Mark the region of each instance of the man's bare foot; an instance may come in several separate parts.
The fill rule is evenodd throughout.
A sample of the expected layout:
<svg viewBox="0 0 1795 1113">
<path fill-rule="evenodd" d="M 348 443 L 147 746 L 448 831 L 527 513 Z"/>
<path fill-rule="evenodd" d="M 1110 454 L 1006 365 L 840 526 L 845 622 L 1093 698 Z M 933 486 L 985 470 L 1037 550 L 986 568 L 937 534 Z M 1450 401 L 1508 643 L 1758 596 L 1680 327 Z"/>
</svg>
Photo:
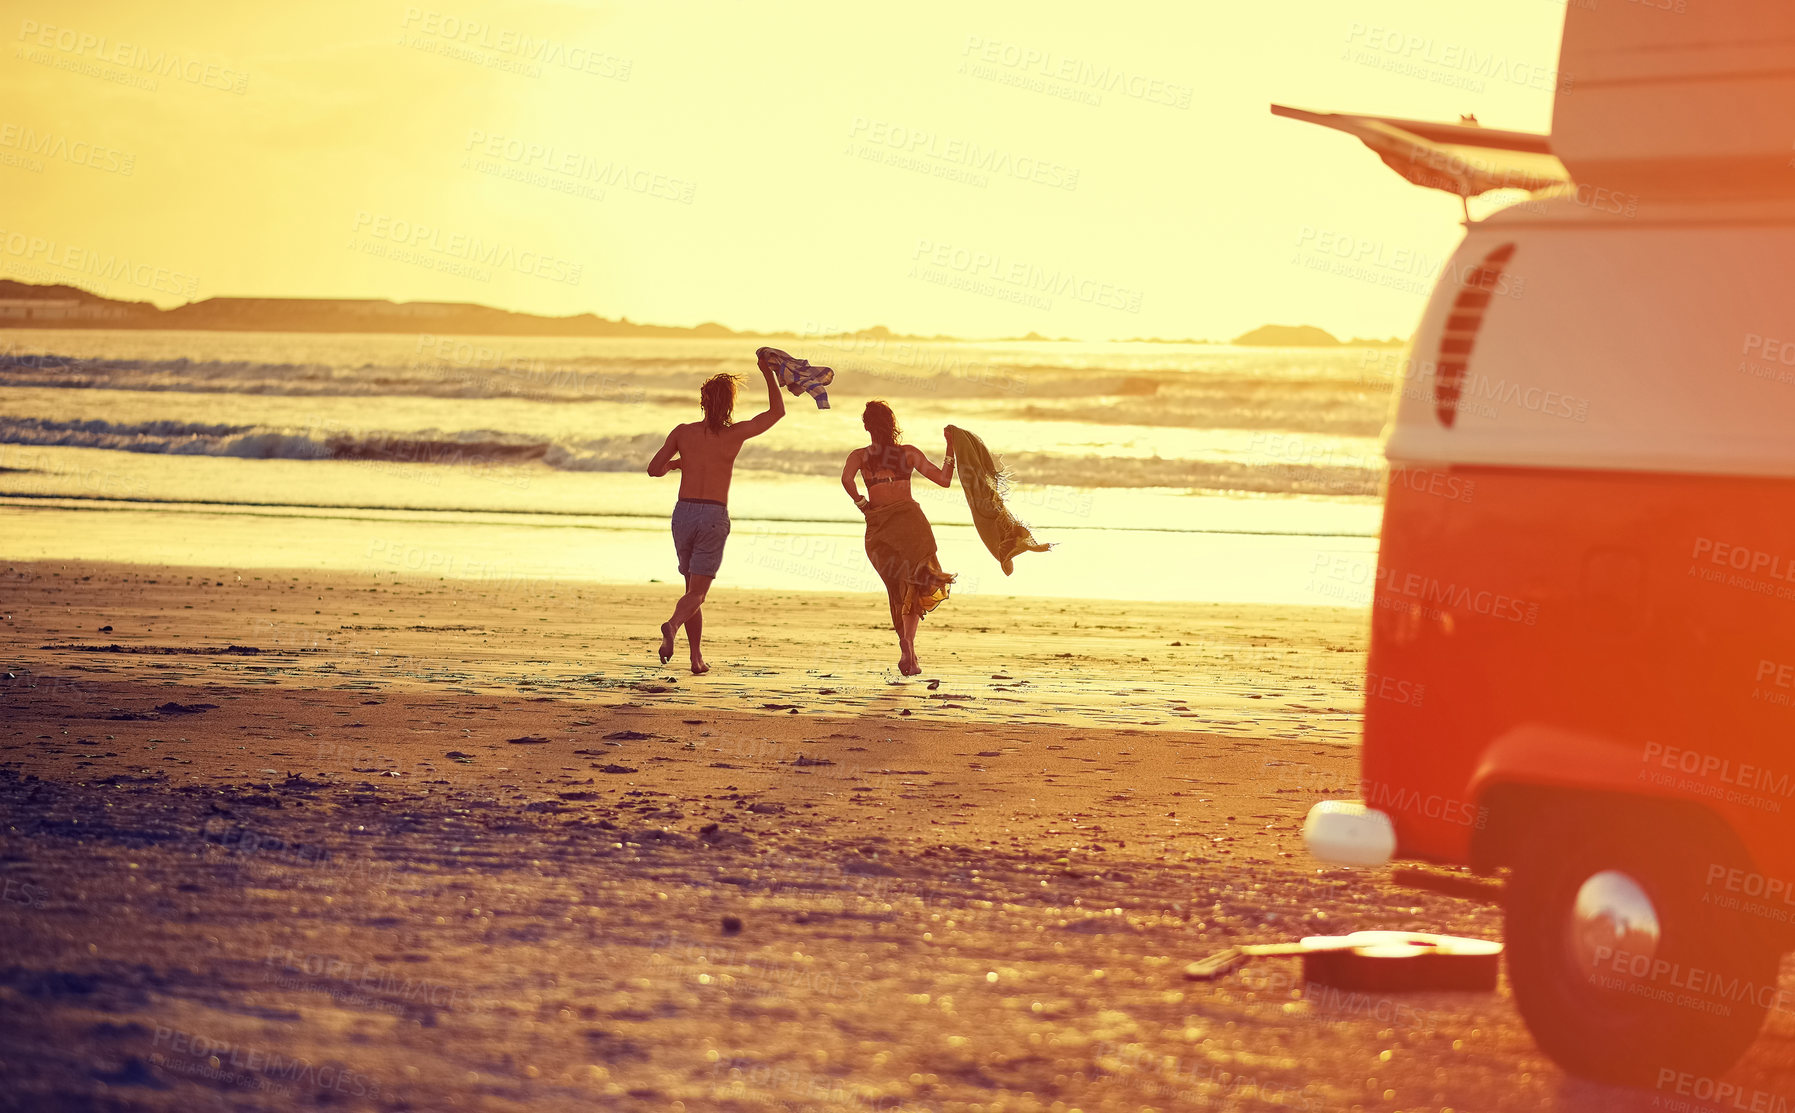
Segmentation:
<svg viewBox="0 0 1795 1113">
<path fill-rule="evenodd" d="M 690 668 L 693 675 L 702 675 L 710 671 L 710 666 L 701 658 L 695 657 L 691 659 Z"/>
<path fill-rule="evenodd" d="M 907 676 L 919 675 L 923 671 L 913 649 L 903 652 L 900 658 L 899 669 L 901 674 Z"/>
<path fill-rule="evenodd" d="M 668 623 L 663 623 L 660 628 L 663 635 L 663 638 L 658 650 L 661 665 L 666 665 L 674 653 L 675 633 L 674 628 Z"/>
</svg>

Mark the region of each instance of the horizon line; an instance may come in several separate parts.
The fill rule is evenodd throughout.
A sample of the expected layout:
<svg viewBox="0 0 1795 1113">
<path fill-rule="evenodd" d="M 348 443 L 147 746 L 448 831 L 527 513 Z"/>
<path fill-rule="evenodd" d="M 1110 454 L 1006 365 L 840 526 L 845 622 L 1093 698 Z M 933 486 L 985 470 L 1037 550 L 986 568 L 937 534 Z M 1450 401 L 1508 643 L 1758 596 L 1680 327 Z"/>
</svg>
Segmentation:
<svg viewBox="0 0 1795 1113">
<path fill-rule="evenodd" d="M 1098 340 L 1067 336 L 1051 337 L 1032 329 L 1024 336 L 967 336 L 900 332 L 880 323 L 857 329 L 809 330 L 785 329 L 739 329 L 711 319 L 688 326 L 632 321 L 626 316 L 607 318 L 592 309 L 558 316 L 501 307 L 480 302 L 335 296 L 214 294 L 165 308 L 147 300 L 133 301 L 111 297 L 73 282 L 32 282 L 0 274 L 0 282 L 42 291 L 71 290 L 84 299 L 158 315 L 176 313 L 215 302 L 283 302 L 299 304 L 366 303 L 400 306 L 438 306 L 505 315 L 526 320 L 567 323 L 586 318 L 606 324 L 678 332 L 720 329 L 734 337 L 783 339 L 861 337 L 907 341 L 1021 343 L 1138 343 L 1231 346 L 1244 337 L 1268 330 L 1313 331 L 1329 337 L 1335 346 L 1378 345 L 1404 342 L 1402 338 L 1356 337 L 1344 340 L 1321 326 L 1268 322 L 1248 329 L 1233 339 L 1142 337 L 1114 337 Z M 277 329 L 253 328 L 239 330 L 199 327 L 192 331 L 282 331 Z M 22 327 L 11 320 L 0 315 L 0 328 Z M 96 323 L 107 318 L 87 317 L 70 319 Z M 1294 345 L 1246 345 L 1251 346 L 1330 346 L 1325 344 Z M 51 327 L 30 323 L 24 327 Z"/>
</svg>

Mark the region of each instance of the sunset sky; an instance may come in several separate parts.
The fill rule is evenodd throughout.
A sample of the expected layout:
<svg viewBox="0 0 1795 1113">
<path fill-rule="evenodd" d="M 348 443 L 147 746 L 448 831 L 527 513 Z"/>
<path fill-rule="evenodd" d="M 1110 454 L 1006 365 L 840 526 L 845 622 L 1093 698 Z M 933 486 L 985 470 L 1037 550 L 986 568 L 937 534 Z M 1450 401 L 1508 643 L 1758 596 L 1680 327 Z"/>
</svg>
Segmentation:
<svg viewBox="0 0 1795 1113">
<path fill-rule="evenodd" d="M 966 335 L 1228 337 L 1267 321 L 1317 324 L 1344 336 L 1408 334 L 1438 262 L 1460 236 L 1458 200 L 1405 184 L 1349 137 L 1270 116 L 1268 103 L 1451 120 L 1472 111 L 1488 126 L 1546 131 L 1564 5 L 1546 0 L 1441 6 L 1436 0 L 1292 0 L 1271 4 L 918 4 L 899 7 L 694 0 L 655 4 L 354 2 L 288 4 L 8 3 L 0 93 L 0 277 L 81 283 L 111 296 L 171 305 L 202 296 L 334 296 L 479 302 L 550 315 L 589 311 L 641 321 L 772 329 L 885 324 L 901 331 Z M 1330 247 L 1361 258 L 1353 275 L 1326 272 Z"/>
</svg>

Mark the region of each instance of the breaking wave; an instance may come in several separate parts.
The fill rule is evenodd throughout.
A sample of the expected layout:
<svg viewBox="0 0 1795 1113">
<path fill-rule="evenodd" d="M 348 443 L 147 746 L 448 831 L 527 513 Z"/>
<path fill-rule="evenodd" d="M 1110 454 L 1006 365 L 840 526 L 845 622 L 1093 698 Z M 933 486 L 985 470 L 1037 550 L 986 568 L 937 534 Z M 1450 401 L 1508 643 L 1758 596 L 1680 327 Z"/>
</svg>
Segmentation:
<svg viewBox="0 0 1795 1113">
<path fill-rule="evenodd" d="M 104 449 L 140 453 L 261 459 L 369 461 L 482 469 L 535 466 L 570 472 L 639 472 L 663 440 L 660 433 L 625 434 L 562 442 L 491 430 L 423 431 L 403 434 L 170 421 L 124 423 L 99 420 L 63 421 L 0 417 L 0 443 Z M 1376 495 L 1380 474 L 1353 461 L 1339 466 L 1289 462 L 1278 466 L 1210 460 L 1018 452 L 1005 455 L 1006 463 L 1032 485 L 1092 487 L 1161 487 L 1307 494 Z M 799 475 L 838 476 L 841 470 L 840 451 L 778 448 L 749 443 L 737 459 L 742 468 Z"/>
</svg>

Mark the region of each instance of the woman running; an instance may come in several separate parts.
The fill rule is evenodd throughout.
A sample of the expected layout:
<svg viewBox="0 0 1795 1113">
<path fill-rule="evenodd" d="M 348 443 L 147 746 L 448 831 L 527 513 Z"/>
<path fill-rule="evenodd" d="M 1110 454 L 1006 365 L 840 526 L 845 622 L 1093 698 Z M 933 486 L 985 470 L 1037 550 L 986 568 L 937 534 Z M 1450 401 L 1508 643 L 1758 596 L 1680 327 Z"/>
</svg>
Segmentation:
<svg viewBox="0 0 1795 1113">
<path fill-rule="evenodd" d="M 849 454 L 842 475 L 842 485 L 866 517 L 865 552 L 887 588 L 893 626 L 900 644 L 899 672 L 908 676 L 922 673 L 913 643 L 920 618 L 946 599 L 955 576 L 942 571 L 936 559 L 937 548 L 930 524 L 910 490 L 910 473 L 915 470 L 943 488 L 951 484 L 954 468 L 953 429 L 946 429 L 946 456 L 939 469 L 916 447 L 897 443 L 900 433 L 891 407 L 883 401 L 867 402 L 862 419 L 872 443 Z M 864 475 L 868 494 L 860 494 L 855 478 Z"/>
</svg>

